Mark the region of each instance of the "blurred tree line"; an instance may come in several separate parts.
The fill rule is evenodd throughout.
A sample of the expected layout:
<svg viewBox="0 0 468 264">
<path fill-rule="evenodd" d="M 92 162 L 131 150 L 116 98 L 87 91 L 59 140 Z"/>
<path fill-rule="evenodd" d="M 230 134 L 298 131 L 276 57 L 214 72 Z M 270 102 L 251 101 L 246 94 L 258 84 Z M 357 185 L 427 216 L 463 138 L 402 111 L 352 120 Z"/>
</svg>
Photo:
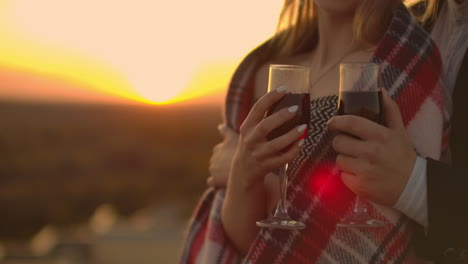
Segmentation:
<svg viewBox="0 0 468 264">
<path fill-rule="evenodd" d="M 208 172 L 208 163 L 212 147 L 221 139 L 215 127 L 221 122 L 221 106 L 153 106 L 46 104 L 24 104 L 2 102 L 0 106 L 0 216 L 0 240 L 19 240 L 28 238 L 44 225 L 66 226 L 86 221 L 97 206 L 103 203 L 111 203 L 124 215 L 128 215 L 138 209 L 157 204 L 170 204 L 182 208 L 185 217 L 189 216 L 204 188 Z"/>
</svg>

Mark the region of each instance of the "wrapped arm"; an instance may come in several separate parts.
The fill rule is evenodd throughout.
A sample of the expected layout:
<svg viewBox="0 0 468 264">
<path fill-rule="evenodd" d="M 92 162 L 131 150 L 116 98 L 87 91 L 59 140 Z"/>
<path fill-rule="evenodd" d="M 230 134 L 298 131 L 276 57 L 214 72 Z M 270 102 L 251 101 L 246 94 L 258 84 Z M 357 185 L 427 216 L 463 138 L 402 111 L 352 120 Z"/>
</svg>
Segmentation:
<svg viewBox="0 0 468 264">
<path fill-rule="evenodd" d="M 184 242 L 182 253 L 179 263 L 183 264 L 202 263 L 217 263 L 222 264 L 241 263 L 243 258 L 230 242 L 224 231 L 221 221 L 221 210 L 225 194 L 225 188 L 209 188 L 202 197 L 190 221 Z"/>
</svg>

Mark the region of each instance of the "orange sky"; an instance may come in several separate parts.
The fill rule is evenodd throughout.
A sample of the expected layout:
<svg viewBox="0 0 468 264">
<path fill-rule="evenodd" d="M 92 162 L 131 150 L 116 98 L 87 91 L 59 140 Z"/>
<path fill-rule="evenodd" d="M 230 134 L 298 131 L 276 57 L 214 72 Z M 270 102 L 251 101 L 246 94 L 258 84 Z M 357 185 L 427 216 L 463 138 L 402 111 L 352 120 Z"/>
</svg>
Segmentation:
<svg viewBox="0 0 468 264">
<path fill-rule="evenodd" d="M 0 91 L 1 97 L 8 100 L 21 101 L 33 101 L 54 102 L 58 101 L 73 102 L 79 101 L 96 103 L 101 102 L 105 103 L 126 102 L 125 99 L 96 92 L 79 85 L 73 83 L 69 81 L 61 80 L 55 77 L 49 77 L 42 75 L 24 71 L 5 68 L 0 68 L 0 73 L 1 87 Z"/>
<path fill-rule="evenodd" d="M 124 102 L 129 100 L 150 103 L 166 103 L 191 100 L 200 102 L 210 100 L 220 101 L 233 71 L 238 62 L 246 53 L 268 37 L 274 32 L 277 17 L 282 0 L 242 0 L 225 2 L 217 0 L 175 1 L 126 0 L 122 1 L 106 0 L 85 0 L 79 1 L 45 0 L 38 1 L 22 0 L 5 0 L 0 3 L 0 100 L 80 101 L 87 102 Z"/>
</svg>

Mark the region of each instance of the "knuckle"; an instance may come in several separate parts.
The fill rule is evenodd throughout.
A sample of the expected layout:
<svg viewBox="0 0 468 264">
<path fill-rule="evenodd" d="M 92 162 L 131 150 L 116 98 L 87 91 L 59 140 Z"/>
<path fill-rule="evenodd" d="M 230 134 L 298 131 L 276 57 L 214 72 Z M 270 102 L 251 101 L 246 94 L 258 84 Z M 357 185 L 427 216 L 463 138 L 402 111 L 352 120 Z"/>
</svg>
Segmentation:
<svg viewBox="0 0 468 264">
<path fill-rule="evenodd" d="M 366 180 L 372 177 L 374 173 L 374 166 L 369 162 L 367 162 L 363 167 L 361 172 L 362 176 L 363 181 L 364 180 L 366 179 Z"/>
<path fill-rule="evenodd" d="M 382 133 L 380 137 L 381 140 L 386 143 L 387 141 L 388 143 L 391 139 L 392 138 L 391 133 Z"/>
<path fill-rule="evenodd" d="M 378 161 L 380 157 L 381 153 L 381 149 L 380 145 L 376 144 L 371 147 L 371 156 L 369 156 L 369 160 L 371 163 L 372 164 Z"/>
<path fill-rule="evenodd" d="M 269 129 L 267 124 L 265 120 L 264 120 L 258 124 L 256 128 L 258 132 L 262 133 L 260 134 L 265 134 L 269 132 Z"/>
<path fill-rule="evenodd" d="M 373 148 L 373 151 L 375 155 L 373 156 L 377 158 L 380 157 L 380 156 L 382 152 L 382 148 L 380 144 L 375 144 Z"/>
<path fill-rule="evenodd" d="M 339 167 L 337 168 L 343 169 L 344 167 L 344 159 L 343 155 L 338 155 L 336 159 L 336 165 Z"/>
<path fill-rule="evenodd" d="M 240 127 L 239 131 L 240 135 L 246 135 L 248 133 L 248 129 L 244 122 Z"/>
<path fill-rule="evenodd" d="M 269 150 L 272 152 L 277 152 L 282 150 L 283 143 L 281 139 L 278 139 L 276 143 L 275 141 L 276 144 L 273 144 L 269 145 Z"/>
<path fill-rule="evenodd" d="M 254 139 L 253 141 L 252 136 L 248 135 L 250 136 L 246 136 L 243 141 L 244 142 L 244 146 L 248 149 L 253 149 L 254 145 Z"/>
<path fill-rule="evenodd" d="M 256 152 L 252 152 L 251 157 L 253 161 L 257 163 L 261 163 L 260 160 L 261 162 L 261 157 L 259 153 L 255 151 Z"/>
<path fill-rule="evenodd" d="M 373 160 L 375 160 L 375 157 L 378 153 L 378 146 L 375 144 L 368 144 L 364 150 L 363 151 L 364 156 L 370 161 Z"/>
<path fill-rule="evenodd" d="M 268 99 L 268 95 L 270 94 L 266 94 L 260 98 L 252 107 L 251 111 L 256 111 L 263 106 Z"/>
<path fill-rule="evenodd" d="M 332 141 L 332 147 L 336 150 L 337 150 L 340 144 L 340 135 L 338 135 L 334 137 Z"/>
<path fill-rule="evenodd" d="M 266 109 L 266 104 L 264 102 L 260 101 L 258 101 L 258 102 L 254 104 L 250 110 L 246 120 L 251 118 L 251 116 L 255 116 L 258 115 L 259 112 L 263 111 L 263 109 Z"/>
<path fill-rule="evenodd" d="M 368 156 L 369 160 L 372 160 L 374 158 L 377 153 L 377 146 L 373 144 L 374 145 L 370 145 L 367 150 L 367 158 Z"/>
</svg>

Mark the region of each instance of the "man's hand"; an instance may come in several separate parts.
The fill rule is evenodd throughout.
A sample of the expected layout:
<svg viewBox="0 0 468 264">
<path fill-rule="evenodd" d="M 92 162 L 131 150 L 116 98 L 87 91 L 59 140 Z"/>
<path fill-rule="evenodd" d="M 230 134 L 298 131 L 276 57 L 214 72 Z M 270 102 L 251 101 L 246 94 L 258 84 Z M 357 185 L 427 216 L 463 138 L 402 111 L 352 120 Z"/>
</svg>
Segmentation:
<svg viewBox="0 0 468 264">
<path fill-rule="evenodd" d="M 336 161 L 337 165 L 342 171 L 341 177 L 345 185 L 358 195 L 379 204 L 394 207 L 405 187 L 410 176 L 417 156 L 407 134 L 397 105 L 384 90 L 383 95 L 383 100 L 385 115 L 386 127 L 361 117 L 348 115 L 334 117 L 327 123 L 330 130 L 341 132 L 334 139 L 332 144 L 335 151 L 339 153 Z"/>
<path fill-rule="evenodd" d="M 224 140 L 213 148 L 213 152 L 211 157 L 209 166 L 210 176 L 207 180 L 207 185 L 215 187 L 226 187 L 228 180 L 232 161 L 237 148 L 239 136 L 236 132 L 228 127 L 224 124 L 218 126 L 218 129 Z"/>
</svg>

